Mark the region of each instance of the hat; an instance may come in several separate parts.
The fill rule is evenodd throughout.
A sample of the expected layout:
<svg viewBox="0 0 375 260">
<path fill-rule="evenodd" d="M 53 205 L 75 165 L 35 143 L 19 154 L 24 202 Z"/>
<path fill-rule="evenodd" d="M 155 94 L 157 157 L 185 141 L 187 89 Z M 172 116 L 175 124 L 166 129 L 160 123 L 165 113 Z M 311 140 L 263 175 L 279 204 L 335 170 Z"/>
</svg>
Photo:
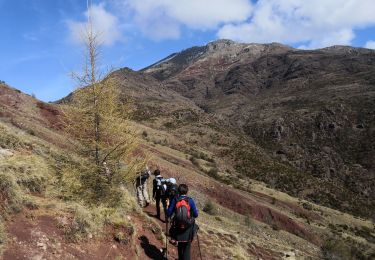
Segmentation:
<svg viewBox="0 0 375 260">
<path fill-rule="evenodd" d="M 173 184 L 176 184 L 176 180 L 173 178 L 169 178 L 169 182 Z"/>
</svg>

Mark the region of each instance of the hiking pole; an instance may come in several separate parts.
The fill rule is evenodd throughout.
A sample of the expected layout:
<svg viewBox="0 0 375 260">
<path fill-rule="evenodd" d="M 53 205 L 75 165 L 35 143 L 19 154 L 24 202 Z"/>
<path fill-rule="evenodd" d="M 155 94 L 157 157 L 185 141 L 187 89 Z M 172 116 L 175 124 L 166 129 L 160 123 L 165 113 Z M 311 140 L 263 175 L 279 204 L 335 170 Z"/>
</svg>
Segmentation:
<svg viewBox="0 0 375 260">
<path fill-rule="evenodd" d="M 197 232 L 197 236 L 198 246 L 200 257 L 201 260 L 202 260 L 202 256 L 201 251 L 200 244 L 198 230 Z"/>
<path fill-rule="evenodd" d="M 165 218 L 166 224 L 166 229 L 165 233 L 166 237 L 166 245 L 165 258 L 168 259 L 168 219 L 167 217 Z"/>
</svg>

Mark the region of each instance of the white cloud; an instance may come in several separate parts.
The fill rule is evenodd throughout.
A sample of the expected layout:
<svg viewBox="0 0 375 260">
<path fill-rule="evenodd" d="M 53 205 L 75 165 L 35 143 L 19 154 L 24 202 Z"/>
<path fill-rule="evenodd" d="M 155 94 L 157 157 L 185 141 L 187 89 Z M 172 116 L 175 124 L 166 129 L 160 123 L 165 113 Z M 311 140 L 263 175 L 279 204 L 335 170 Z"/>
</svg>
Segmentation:
<svg viewBox="0 0 375 260">
<path fill-rule="evenodd" d="M 106 10 L 103 4 L 93 5 L 90 10 L 91 20 L 92 18 L 93 29 L 100 37 L 100 39 L 104 45 L 111 45 L 118 41 L 122 39 L 122 35 L 119 23 L 118 18 Z M 78 43 L 82 43 L 85 30 L 89 24 L 86 22 L 80 22 L 69 20 L 67 22 L 70 34 L 70 38 L 73 42 Z M 84 13 L 87 20 L 89 14 L 88 10 Z"/>
<path fill-rule="evenodd" d="M 351 44 L 351 41 L 355 38 L 354 29 L 375 25 L 375 15 L 372 14 L 375 9 L 375 1 L 371 0 L 317 0 L 313 1 L 297 0 L 258 0 L 254 7 L 252 16 L 247 22 L 241 23 L 229 23 L 220 28 L 218 34 L 218 38 L 228 38 L 245 42 L 258 42 L 262 43 L 275 41 L 290 44 L 305 43 L 300 47 L 309 48 L 314 48 L 327 46 L 335 44 Z"/>
<path fill-rule="evenodd" d="M 169 38 L 178 38 L 181 32 L 181 28 L 185 26 L 190 29 L 200 30 L 215 29 L 220 25 L 226 23 L 231 23 L 244 22 L 250 16 L 252 9 L 251 1 L 245 0 L 158 0 L 117 0 L 126 11 L 128 15 L 131 10 L 134 19 L 133 21 L 136 25 L 145 35 L 157 40 Z"/>
<path fill-rule="evenodd" d="M 375 41 L 371 40 L 369 41 L 367 41 L 364 47 L 370 49 L 375 49 Z"/>
<path fill-rule="evenodd" d="M 124 35 L 137 36 L 139 32 L 145 36 L 154 40 L 177 39 L 187 30 L 191 32 L 210 30 L 217 33 L 218 38 L 225 38 L 245 42 L 255 42 L 259 43 L 274 42 L 300 46 L 300 48 L 317 48 L 337 44 L 350 45 L 355 37 L 355 30 L 375 25 L 375 16 L 373 12 L 375 8 L 375 0 L 316 0 L 312 1 L 300 0 L 260 0 L 256 1 L 250 0 L 112 0 L 92 7 L 92 14 L 94 25 L 97 31 L 103 34 L 103 40 L 105 44 L 110 45 L 119 40 L 123 40 Z M 82 30 L 86 27 L 86 22 L 69 21 L 70 37 L 76 42 L 81 42 Z M 89 16 L 86 11 L 85 16 Z"/>
</svg>

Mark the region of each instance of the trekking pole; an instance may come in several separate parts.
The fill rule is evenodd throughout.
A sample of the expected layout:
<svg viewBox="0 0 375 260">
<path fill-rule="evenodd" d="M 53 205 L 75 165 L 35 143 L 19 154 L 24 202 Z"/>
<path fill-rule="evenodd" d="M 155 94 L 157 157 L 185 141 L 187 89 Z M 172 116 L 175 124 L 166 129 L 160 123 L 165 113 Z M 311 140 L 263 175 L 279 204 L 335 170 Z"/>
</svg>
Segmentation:
<svg viewBox="0 0 375 260">
<path fill-rule="evenodd" d="M 198 246 L 200 257 L 201 260 L 202 260 L 202 256 L 201 251 L 199 237 L 198 233 L 197 231 L 197 236 Z"/>
<path fill-rule="evenodd" d="M 165 221 L 166 219 L 166 229 L 165 233 L 166 237 L 166 245 L 165 258 L 168 259 L 168 220 L 166 217 Z"/>
</svg>

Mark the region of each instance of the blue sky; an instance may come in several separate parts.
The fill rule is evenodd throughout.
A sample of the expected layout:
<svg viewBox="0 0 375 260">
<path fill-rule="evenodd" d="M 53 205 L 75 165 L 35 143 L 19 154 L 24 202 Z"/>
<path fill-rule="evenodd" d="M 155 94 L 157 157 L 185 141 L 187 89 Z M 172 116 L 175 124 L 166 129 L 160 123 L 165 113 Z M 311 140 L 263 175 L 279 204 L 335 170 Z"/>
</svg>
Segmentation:
<svg viewBox="0 0 375 260">
<path fill-rule="evenodd" d="M 312 49 L 338 44 L 375 48 L 375 0 L 317 0 L 313 1 L 295 0 L 260 0 L 256 1 L 242 0 L 93 0 L 91 13 L 95 27 L 102 35 L 104 44 L 103 48 L 102 63 L 116 68 L 129 67 L 136 70 L 145 67 L 170 54 L 195 45 L 203 45 L 210 41 L 222 38 L 228 38 L 242 42 L 253 42 L 264 43 L 277 41 L 298 48 Z M 10 85 L 45 101 L 53 101 L 65 96 L 74 89 L 75 84 L 69 77 L 70 72 L 80 70 L 83 56 L 78 34 L 87 19 L 87 0 L 0 0 L 0 57 L 0 78 Z"/>
</svg>

